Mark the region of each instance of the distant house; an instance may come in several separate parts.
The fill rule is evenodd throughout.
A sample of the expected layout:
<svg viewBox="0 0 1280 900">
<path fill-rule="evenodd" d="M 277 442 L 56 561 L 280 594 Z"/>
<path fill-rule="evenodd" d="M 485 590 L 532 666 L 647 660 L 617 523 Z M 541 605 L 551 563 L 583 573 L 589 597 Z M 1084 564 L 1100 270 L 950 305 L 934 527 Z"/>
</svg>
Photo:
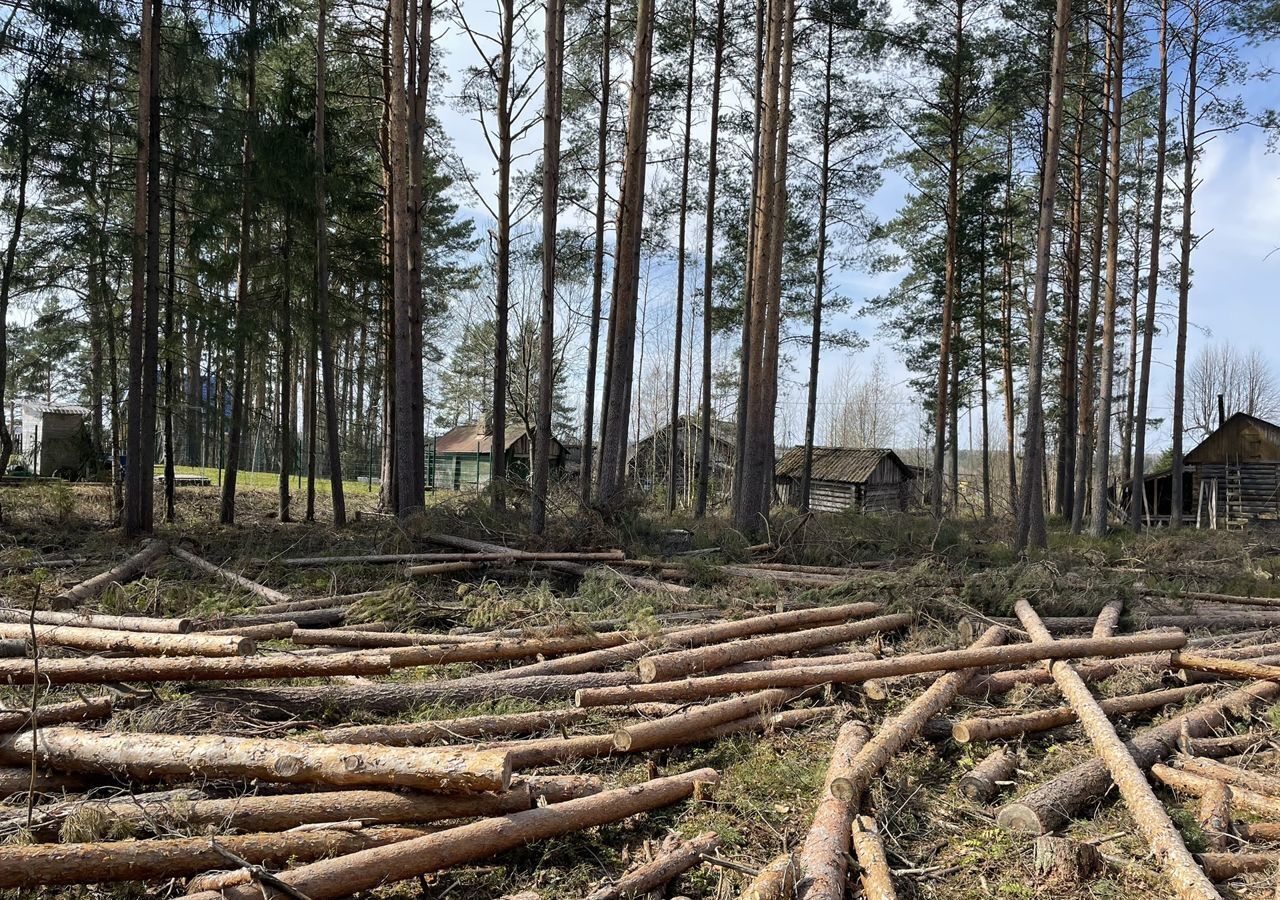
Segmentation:
<svg viewBox="0 0 1280 900">
<path fill-rule="evenodd" d="M 72 479 L 81 477 L 92 460 L 91 444 L 86 425 L 89 410 L 81 406 L 25 400 L 22 404 L 21 454 L 33 475 L 44 477 L 55 476 Z"/>
<path fill-rule="evenodd" d="M 868 448 L 815 447 L 810 485 L 810 509 L 817 511 L 838 511 L 853 509 L 863 512 L 880 511 L 906 511 L 913 503 L 916 470 L 904 463 L 893 450 Z M 775 481 L 785 502 L 794 505 L 799 505 L 804 458 L 804 447 L 793 447 L 778 459 L 775 469 Z"/>
<path fill-rule="evenodd" d="M 646 489 L 667 483 L 669 467 L 671 424 L 669 422 L 633 444 L 628 457 L 628 469 L 632 479 Z M 684 415 L 679 418 L 676 435 L 676 454 L 675 458 L 677 491 L 684 491 L 688 482 L 696 482 L 699 474 L 699 463 L 702 444 L 702 423 L 699 415 Z M 710 453 L 710 479 L 714 484 L 725 485 L 730 480 L 736 448 L 735 429 L 734 424 L 713 420 L 709 431 Z"/>
<path fill-rule="evenodd" d="M 428 461 L 428 485 L 434 490 L 464 490 L 481 488 L 489 483 L 492 471 L 493 447 L 492 435 L 487 432 L 482 424 L 469 424 L 456 427 L 435 439 L 431 457 Z M 526 478 L 530 471 L 531 444 L 529 435 L 522 426 L 510 426 L 506 430 L 502 451 L 505 457 L 509 477 Z M 566 451 L 561 443 L 553 438 L 551 444 L 551 469 L 556 470 L 563 466 Z"/>
</svg>

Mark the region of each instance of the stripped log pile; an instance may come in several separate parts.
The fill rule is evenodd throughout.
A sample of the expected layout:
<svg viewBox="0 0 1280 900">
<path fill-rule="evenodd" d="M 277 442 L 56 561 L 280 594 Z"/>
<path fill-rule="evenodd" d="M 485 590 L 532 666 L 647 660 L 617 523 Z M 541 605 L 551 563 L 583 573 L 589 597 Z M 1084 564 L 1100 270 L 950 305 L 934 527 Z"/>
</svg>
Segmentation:
<svg viewBox="0 0 1280 900">
<path fill-rule="evenodd" d="M 1280 635 L 1233 612 L 1214 624 L 1253 631 L 1190 637 L 1183 629 L 1205 624 L 1127 614 L 1122 600 L 1108 602 L 1087 622 L 1040 616 L 1031 603 L 1018 599 L 1013 619 L 958 618 L 938 628 L 907 606 L 887 609 L 878 589 L 894 570 L 748 561 L 719 568 L 727 582 L 816 592 L 779 599 L 775 611 L 709 608 L 672 563 L 632 565 L 619 550 L 530 551 L 433 533 L 422 553 L 299 557 L 257 564 L 263 574 L 212 561 L 178 545 L 149 544 L 124 562 L 52 595 L 58 609 L 0 608 L 0 640 L 17 644 L 19 655 L 0 659 L 0 801 L 0 891 L 123 882 L 180 883 L 196 898 L 341 897 L 502 863 L 510 850 L 679 805 L 679 829 L 617 859 L 606 877 L 568 894 L 556 885 L 486 896 L 644 898 L 678 878 L 687 896 L 882 900 L 964 872 L 969 863 L 954 854 L 919 860 L 897 838 L 899 760 L 923 747 L 953 804 L 975 812 L 1022 788 L 989 814 L 1008 835 L 1049 839 L 1024 846 L 1027 865 L 1041 880 L 1088 882 L 1129 865 L 1115 850 L 1051 834 L 1118 801 L 1134 824 L 1126 851 L 1157 861 L 1160 896 L 1218 898 L 1223 880 L 1239 889 L 1273 878 L 1280 832 L 1280 776 L 1252 762 L 1277 734 L 1259 715 L 1280 698 Z M 398 622 L 347 621 L 352 612 L 393 587 L 315 598 L 268 586 L 281 570 L 402 565 L 388 577 L 447 579 L 535 571 L 573 580 L 600 570 L 624 589 L 664 597 L 670 605 L 638 627 L 624 620 L 459 630 L 450 611 L 430 614 L 452 628 L 420 631 Z M 721 777 L 704 755 L 744 754 L 773 741 L 797 741 L 828 762 L 815 800 L 798 805 L 803 823 L 741 851 L 733 802 L 712 790 Z M 165 556 L 246 599 L 235 614 L 167 616 L 85 609 L 113 584 L 151 571 Z M 1080 763 L 1034 785 L 1042 751 L 1068 741 L 1085 751 Z M 1182 802 L 1196 808 L 1190 820 L 1168 812 Z"/>
</svg>

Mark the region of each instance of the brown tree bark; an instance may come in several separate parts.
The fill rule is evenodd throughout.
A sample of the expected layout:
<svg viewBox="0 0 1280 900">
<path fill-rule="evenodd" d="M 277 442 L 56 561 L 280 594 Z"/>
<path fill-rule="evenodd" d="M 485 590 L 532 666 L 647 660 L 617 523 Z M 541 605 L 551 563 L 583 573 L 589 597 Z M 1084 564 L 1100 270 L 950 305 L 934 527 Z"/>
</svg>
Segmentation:
<svg viewBox="0 0 1280 900">
<path fill-rule="evenodd" d="M 390 657 L 361 654 L 344 654 L 332 656 L 300 657 L 279 654 L 260 657 L 168 657 L 148 658 L 134 657 L 112 658 L 98 657 L 47 659 L 39 661 L 38 676 L 49 684 L 110 684 L 116 682 L 156 683 L 174 681 L 252 680 L 263 678 L 318 677 L 333 675 L 386 675 L 392 670 Z M 38 672 L 31 659 L 0 660 L 0 684 L 29 684 Z"/>
<path fill-rule="evenodd" d="M 874 819 L 869 816 L 861 815 L 854 820 L 852 831 L 852 842 L 858 864 L 861 870 L 860 879 L 864 897 L 868 900 L 894 900 L 896 893 L 893 887 L 891 872 L 879 830 Z"/>
<path fill-rule="evenodd" d="M 630 869 L 615 882 L 596 889 L 586 896 L 583 900 L 628 900 L 645 897 L 685 872 L 700 865 L 704 855 L 713 853 L 721 846 L 721 838 L 714 832 L 706 832 L 687 840 L 677 840 L 674 835 L 666 840 L 653 859 Z"/>
<path fill-rule="evenodd" d="M 136 656 L 251 656 L 256 650 L 254 640 L 239 636 L 214 636 L 198 634 L 176 634 L 110 630 L 98 627 L 80 627 L 68 625 L 52 625 L 0 623 L 0 639 L 33 639 L 41 646 L 69 647 L 98 652 L 124 652 Z"/>
<path fill-rule="evenodd" d="M 853 821 L 857 804 L 835 795 L 831 788 L 836 779 L 850 777 L 855 758 L 870 737 L 868 728 L 860 722 L 847 722 L 841 728 L 836 739 L 812 823 L 796 859 L 800 874 L 796 892 L 798 900 L 842 900 L 846 892 L 847 865 Z"/>
<path fill-rule="evenodd" d="M 159 618 L 105 615 L 87 613 L 13 609 L 0 607 L 0 622 L 11 623 L 32 622 L 43 625 L 65 625 L 91 629 L 104 629 L 162 634 L 186 634 L 192 630 L 192 620 L 185 618 Z"/>
<path fill-rule="evenodd" d="M 69 606 L 81 604 L 96 597 L 113 584 L 127 582 L 141 576 L 148 567 L 167 553 L 168 549 L 163 542 L 153 540 L 145 541 L 142 549 L 114 567 L 75 585 L 63 591 L 55 601 L 59 604 Z"/>
<path fill-rule="evenodd" d="M 1018 758 L 1017 750 L 1002 746 L 993 751 L 981 762 L 959 780 L 960 793 L 973 802 L 985 802 L 998 793 L 1004 783 L 1011 781 L 1016 773 Z"/>
<path fill-rule="evenodd" d="M 178 547 L 170 547 L 168 552 L 191 567 L 208 573 L 264 599 L 274 603 L 288 602 L 291 598 L 286 594 L 274 590 L 214 564 L 193 553 Z"/>
</svg>

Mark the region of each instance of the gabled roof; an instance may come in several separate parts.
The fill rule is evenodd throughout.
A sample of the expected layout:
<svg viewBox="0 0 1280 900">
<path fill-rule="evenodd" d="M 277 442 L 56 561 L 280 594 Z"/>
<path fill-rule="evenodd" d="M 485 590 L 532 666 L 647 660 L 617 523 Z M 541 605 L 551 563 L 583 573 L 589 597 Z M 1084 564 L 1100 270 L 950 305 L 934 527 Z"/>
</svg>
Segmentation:
<svg viewBox="0 0 1280 900">
<path fill-rule="evenodd" d="M 1237 412 L 1225 420 L 1223 424 L 1184 456 L 1185 462 L 1193 464 L 1198 463 L 1210 463 L 1220 460 L 1213 458 L 1213 447 L 1223 436 L 1248 428 L 1260 434 L 1263 439 L 1280 448 L 1280 426 L 1244 412 Z"/>
<path fill-rule="evenodd" d="M 29 400 L 23 400 L 21 404 L 24 412 L 43 414 L 57 414 L 87 416 L 90 414 L 90 410 L 82 406 L 71 404 L 63 404 Z"/>
<path fill-rule="evenodd" d="M 736 446 L 736 429 L 733 423 L 712 418 L 710 430 L 713 440 L 732 446 Z M 701 430 L 701 417 L 696 414 L 686 414 L 680 416 L 679 422 L 683 427 L 695 430 Z M 670 431 L 670 422 L 666 422 L 655 430 L 644 436 L 637 439 L 636 444 L 645 443 L 659 436 L 665 436 Z"/>
<path fill-rule="evenodd" d="M 883 461 L 888 457 L 900 469 L 907 479 L 915 478 L 915 471 L 904 463 L 892 449 L 876 448 L 814 447 L 812 476 L 815 480 L 860 483 L 867 481 Z M 790 449 L 778 459 L 775 470 L 775 477 L 800 477 L 804 461 L 804 447 L 798 446 Z"/>
<path fill-rule="evenodd" d="M 488 454 L 492 452 L 492 435 L 486 432 L 484 426 L 478 422 L 458 426 L 437 437 L 435 443 L 436 454 L 455 453 Z M 508 450 L 525 435 L 525 428 L 518 426 L 509 426 L 506 430 L 506 438 L 503 449 Z"/>
</svg>

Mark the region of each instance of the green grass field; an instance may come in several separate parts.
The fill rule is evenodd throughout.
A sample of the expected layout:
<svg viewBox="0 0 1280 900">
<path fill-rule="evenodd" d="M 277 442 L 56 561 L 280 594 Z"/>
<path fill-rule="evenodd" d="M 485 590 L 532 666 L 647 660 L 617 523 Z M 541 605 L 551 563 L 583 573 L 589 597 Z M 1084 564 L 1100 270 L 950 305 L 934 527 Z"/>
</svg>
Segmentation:
<svg viewBox="0 0 1280 900">
<path fill-rule="evenodd" d="M 241 469 L 237 476 L 237 487 L 262 490 L 275 490 L 278 484 L 278 473 L 250 471 Z M 175 466 L 175 474 L 180 475 L 202 475 L 208 478 L 213 485 L 220 485 L 220 472 L 217 467 Z M 377 482 L 371 486 L 365 481 L 344 480 L 344 491 L 349 494 L 358 492 L 365 493 L 376 493 L 378 489 Z M 327 477 L 316 479 L 316 493 L 331 493 L 332 487 Z M 294 492 L 305 489 L 306 480 L 305 474 L 300 478 L 295 474 L 291 481 Z M 164 466 L 155 466 L 156 476 L 163 476 Z"/>
</svg>

